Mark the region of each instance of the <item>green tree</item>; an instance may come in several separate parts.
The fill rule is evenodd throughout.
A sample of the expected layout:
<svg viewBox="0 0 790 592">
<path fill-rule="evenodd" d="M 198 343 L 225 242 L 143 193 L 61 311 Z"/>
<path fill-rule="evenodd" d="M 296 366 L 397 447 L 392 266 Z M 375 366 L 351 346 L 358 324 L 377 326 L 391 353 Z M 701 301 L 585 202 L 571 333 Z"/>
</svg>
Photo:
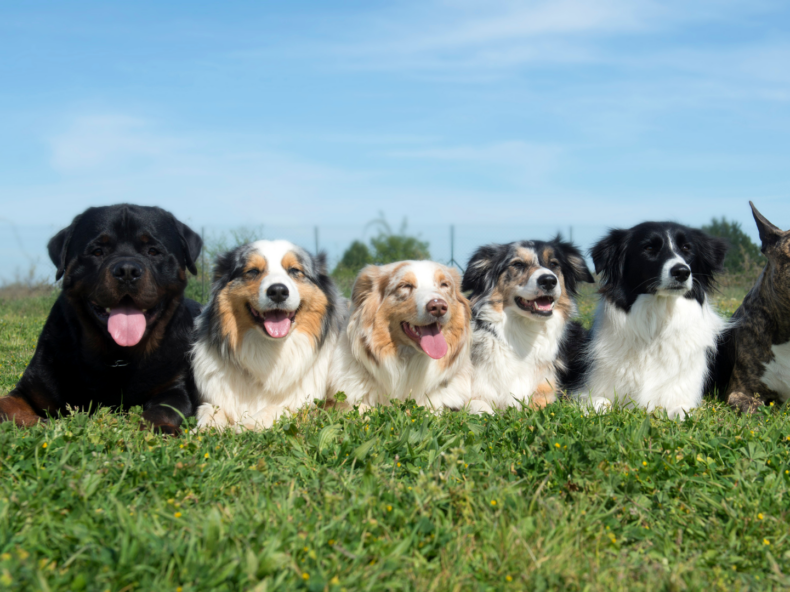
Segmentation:
<svg viewBox="0 0 790 592">
<path fill-rule="evenodd" d="M 759 246 L 753 242 L 749 236 L 743 231 L 740 223 L 733 221 L 729 221 L 724 218 L 718 219 L 714 217 L 710 224 L 702 226 L 702 230 L 710 235 L 726 239 L 730 246 L 724 261 L 724 266 L 727 272 L 735 274 L 752 272 L 755 268 L 761 268 L 765 265 L 766 261 L 760 250 Z"/>
<path fill-rule="evenodd" d="M 370 246 L 358 240 L 353 241 L 346 250 L 332 273 L 334 279 L 343 292 L 349 295 L 351 287 L 356 276 L 364 266 L 374 263 L 380 265 L 403 260 L 415 260 L 430 259 L 429 243 L 409 234 L 405 218 L 398 232 L 394 232 L 383 215 L 370 222 L 367 226 L 378 226 L 378 234 L 370 239 Z"/>
</svg>

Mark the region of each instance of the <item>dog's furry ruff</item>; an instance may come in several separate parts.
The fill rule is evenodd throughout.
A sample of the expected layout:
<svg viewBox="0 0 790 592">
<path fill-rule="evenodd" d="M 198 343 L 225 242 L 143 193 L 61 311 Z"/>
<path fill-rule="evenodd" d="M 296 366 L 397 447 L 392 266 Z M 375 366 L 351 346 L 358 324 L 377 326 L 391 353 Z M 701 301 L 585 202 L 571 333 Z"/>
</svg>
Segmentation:
<svg viewBox="0 0 790 592">
<path fill-rule="evenodd" d="M 628 313 L 602 298 L 597 310 L 589 352 L 591 367 L 584 394 L 597 410 L 604 410 L 614 402 L 626 405 L 633 404 L 649 410 L 662 406 L 670 417 L 683 416 L 689 410 L 700 405 L 710 360 L 715 348 L 718 335 L 724 330 L 726 323 L 711 306 L 706 298 L 701 305 L 694 299 L 669 297 L 644 294 L 638 297 Z"/>
</svg>

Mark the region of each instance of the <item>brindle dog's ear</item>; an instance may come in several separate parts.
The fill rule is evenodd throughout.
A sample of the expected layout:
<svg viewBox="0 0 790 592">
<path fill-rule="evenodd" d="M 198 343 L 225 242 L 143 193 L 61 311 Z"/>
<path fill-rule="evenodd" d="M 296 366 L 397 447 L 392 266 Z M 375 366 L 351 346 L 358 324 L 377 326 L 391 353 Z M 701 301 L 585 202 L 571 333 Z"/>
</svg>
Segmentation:
<svg viewBox="0 0 790 592">
<path fill-rule="evenodd" d="M 624 272 L 625 256 L 625 248 L 629 234 L 629 230 L 617 229 L 611 229 L 607 235 L 592 247 L 590 252 L 595 268 L 595 272 L 601 275 L 601 283 L 605 285 L 618 285 L 622 278 Z"/>
<path fill-rule="evenodd" d="M 757 209 L 751 201 L 749 202 L 758 230 L 762 245 L 761 246 L 761 250 L 764 254 L 767 249 L 775 245 L 784 233 L 783 231 L 774 225 L 763 216 Z"/>
<path fill-rule="evenodd" d="M 491 244 L 479 247 L 469 260 L 463 277 L 461 289 L 465 292 L 470 290 L 473 296 L 479 295 L 496 284 L 498 273 L 499 263 L 506 255 L 510 247 L 510 244 Z"/>
<path fill-rule="evenodd" d="M 182 249 L 184 256 L 184 265 L 193 275 L 197 275 L 197 269 L 195 263 L 199 256 L 203 243 L 201 237 L 190 228 L 178 220 L 174 216 L 173 220 L 178 231 Z"/>
<path fill-rule="evenodd" d="M 48 253 L 50 258 L 57 268 L 56 275 L 56 281 L 61 279 L 65 271 L 67 260 L 68 249 L 75 229 L 83 214 L 76 216 L 70 225 L 58 232 L 55 236 L 51 238 L 48 244 Z"/>
<path fill-rule="evenodd" d="M 373 265 L 369 265 L 361 270 L 354 283 L 352 290 L 352 302 L 355 308 L 359 308 L 371 294 L 378 291 L 377 284 L 381 274 L 380 267 Z"/>
</svg>

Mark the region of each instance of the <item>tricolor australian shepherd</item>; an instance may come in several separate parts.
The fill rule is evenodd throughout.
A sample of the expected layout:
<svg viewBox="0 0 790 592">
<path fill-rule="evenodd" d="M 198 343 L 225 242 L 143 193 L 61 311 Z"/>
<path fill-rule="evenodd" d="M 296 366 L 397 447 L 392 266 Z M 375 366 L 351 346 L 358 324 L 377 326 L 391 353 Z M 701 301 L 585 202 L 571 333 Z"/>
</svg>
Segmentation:
<svg viewBox="0 0 790 592">
<path fill-rule="evenodd" d="M 215 268 L 211 299 L 196 323 L 197 338 L 193 350 L 193 366 L 201 403 L 197 411 L 198 427 L 268 428 L 284 412 L 295 411 L 317 399 L 325 399 L 330 359 L 340 331 L 344 309 L 332 280 L 327 276 L 325 255 L 312 256 L 302 248 L 285 241 L 262 241 L 239 247 L 219 257 Z"/>
<path fill-rule="evenodd" d="M 473 400 L 484 402 L 495 408 L 523 405 L 542 407 L 555 400 L 557 389 L 565 387 L 580 371 L 580 354 L 586 339 L 586 333 L 582 326 L 569 320 L 576 314 L 575 296 L 578 282 L 594 282 L 593 278 L 579 249 L 558 237 L 551 241 L 525 241 L 480 247 L 471 259 L 464 275 L 462 290 L 471 292 L 474 336 L 472 355 L 474 369 Z"/>
<path fill-rule="evenodd" d="M 727 248 L 726 243 L 699 230 L 669 222 L 646 222 L 629 229 L 614 229 L 593 247 L 591 252 L 596 272 L 601 274 L 601 299 L 596 313 L 589 350 L 589 367 L 583 395 L 598 410 L 606 409 L 614 401 L 651 409 L 663 407 L 670 417 L 682 417 L 701 402 L 710 359 L 715 350 L 718 336 L 726 324 L 710 305 L 715 273 L 720 270 Z"/>
<path fill-rule="evenodd" d="M 342 336 L 333 361 L 330 384 L 330 393 L 341 391 L 347 396 L 345 406 L 358 404 L 368 406 L 387 403 L 393 399 L 401 400 L 414 399 L 418 404 L 438 410 L 463 408 L 469 401 L 472 368 L 469 353 L 471 339 L 469 302 L 460 292 L 461 278 L 456 270 L 430 261 L 404 261 L 381 266 L 369 266 L 363 269 L 355 282 L 352 293 L 352 309 L 347 329 Z"/>
</svg>

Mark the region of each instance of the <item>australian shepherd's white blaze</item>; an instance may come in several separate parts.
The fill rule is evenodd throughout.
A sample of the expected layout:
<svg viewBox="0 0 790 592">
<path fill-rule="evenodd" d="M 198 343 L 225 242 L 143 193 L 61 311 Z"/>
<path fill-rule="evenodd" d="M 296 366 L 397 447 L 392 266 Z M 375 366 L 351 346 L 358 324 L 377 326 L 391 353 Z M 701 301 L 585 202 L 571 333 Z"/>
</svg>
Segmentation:
<svg viewBox="0 0 790 592">
<path fill-rule="evenodd" d="M 551 241 L 525 241 L 481 247 L 471 258 L 464 276 L 463 291 L 470 290 L 473 314 L 473 337 L 472 358 L 474 369 L 472 400 L 497 408 L 525 405 L 542 407 L 556 400 L 556 391 L 574 379 L 580 370 L 579 361 L 586 337 L 585 329 L 570 320 L 576 313 L 575 297 L 577 283 L 594 281 L 579 249 L 558 237 Z"/>
<path fill-rule="evenodd" d="M 471 340 L 469 303 L 460 291 L 460 275 L 454 269 L 429 261 L 404 261 L 381 266 L 369 266 L 362 270 L 355 282 L 352 293 L 352 309 L 347 329 L 341 337 L 332 366 L 329 393 L 341 391 L 347 396 L 346 406 L 387 404 L 392 400 L 414 399 L 419 405 L 430 407 L 438 411 L 463 408 L 469 401 L 472 368 L 469 353 Z"/>
<path fill-rule="evenodd" d="M 652 410 L 661 406 L 671 418 L 681 417 L 701 403 L 704 385 L 717 339 L 727 324 L 711 306 L 709 297 L 713 287 L 714 274 L 721 269 L 727 246 L 725 242 L 697 230 L 673 223 L 647 222 L 626 230 L 614 229 L 593 247 L 591 252 L 597 273 L 601 273 L 602 297 L 596 312 L 589 352 L 589 366 L 582 395 L 597 410 L 605 410 L 615 401 Z"/>
<path fill-rule="evenodd" d="M 198 427 L 269 428 L 283 412 L 292 412 L 326 396 L 329 363 L 340 332 L 343 314 L 336 288 L 327 274 L 325 255 L 314 257 L 301 248 L 286 241 L 259 241 L 238 248 L 219 257 L 214 272 L 211 299 L 196 322 L 197 340 L 192 352 L 195 378 L 201 400 L 197 413 Z"/>
</svg>

